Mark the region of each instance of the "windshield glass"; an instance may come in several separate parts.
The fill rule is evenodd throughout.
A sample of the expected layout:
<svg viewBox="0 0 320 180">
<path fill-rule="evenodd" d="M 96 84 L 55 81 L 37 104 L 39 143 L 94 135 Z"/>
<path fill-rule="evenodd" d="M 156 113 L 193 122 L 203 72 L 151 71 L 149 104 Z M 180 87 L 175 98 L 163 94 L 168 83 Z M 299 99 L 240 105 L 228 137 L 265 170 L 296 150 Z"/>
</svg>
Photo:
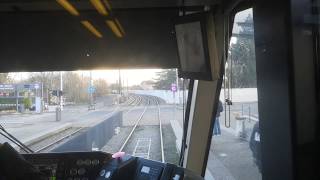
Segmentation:
<svg viewBox="0 0 320 180">
<path fill-rule="evenodd" d="M 102 151 L 112 153 L 123 151 L 129 154 L 154 160 L 166 162 L 177 163 L 179 156 L 178 152 L 180 147 L 183 113 L 187 83 L 177 78 L 176 69 L 145 69 L 123 70 L 106 70 L 55 72 L 13 72 L 0 74 L 0 124 L 10 133 L 35 152 L 96 151 Z M 18 150 L 23 153 L 22 149 L 4 137 L 0 135 L 0 143 L 8 142 Z"/>
</svg>

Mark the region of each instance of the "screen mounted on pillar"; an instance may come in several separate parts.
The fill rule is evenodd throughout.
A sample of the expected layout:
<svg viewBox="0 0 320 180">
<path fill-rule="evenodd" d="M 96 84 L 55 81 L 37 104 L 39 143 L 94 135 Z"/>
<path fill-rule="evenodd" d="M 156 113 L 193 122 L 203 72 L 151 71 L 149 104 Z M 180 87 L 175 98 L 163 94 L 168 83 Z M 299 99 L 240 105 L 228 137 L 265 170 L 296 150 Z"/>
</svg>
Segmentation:
<svg viewBox="0 0 320 180">
<path fill-rule="evenodd" d="M 212 80 L 211 69 L 209 55 L 207 37 L 206 25 L 206 21 L 207 13 L 198 13 L 179 17 L 176 19 L 175 26 L 175 32 L 178 49 L 179 61 L 180 65 L 179 70 L 179 77 L 189 79 L 208 80 Z"/>
</svg>

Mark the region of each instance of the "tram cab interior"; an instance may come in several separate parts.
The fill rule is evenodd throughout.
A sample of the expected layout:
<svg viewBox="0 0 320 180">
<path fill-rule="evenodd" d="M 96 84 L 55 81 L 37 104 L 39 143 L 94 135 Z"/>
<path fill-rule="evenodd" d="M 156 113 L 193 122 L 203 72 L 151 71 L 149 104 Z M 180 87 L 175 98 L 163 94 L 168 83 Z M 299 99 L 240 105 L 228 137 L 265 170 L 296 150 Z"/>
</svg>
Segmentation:
<svg viewBox="0 0 320 180">
<path fill-rule="evenodd" d="M 223 83 L 230 42 L 234 34 L 233 29 L 236 13 L 252 8 L 254 34 L 237 34 L 241 36 L 249 36 L 254 39 L 259 115 L 259 121 L 261 149 L 261 178 L 265 180 L 319 179 L 319 119 L 320 84 L 319 37 L 319 14 L 320 2 L 316 0 L 286 0 L 282 1 L 236 0 L 142 0 L 135 1 L 123 0 L 13 0 L 0 2 L 0 55 L 1 61 L 0 72 L 63 71 L 100 69 L 105 68 L 126 69 L 149 68 L 178 68 L 180 77 L 190 80 L 186 110 L 183 127 L 182 149 L 180 156 L 180 163 L 176 165 L 148 160 L 131 156 L 115 157 L 108 153 L 92 152 L 22 154 L 12 153 L 1 158 L 1 164 L 5 163 L 17 170 L 25 168 L 23 163 L 14 164 L 14 159 L 22 159 L 32 165 L 36 165 L 39 161 L 44 160 L 63 175 L 51 179 L 68 179 L 64 172 L 72 168 L 78 157 L 87 158 L 95 157 L 105 163 L 87 170 L 91 175 L 86 179 L 201 179 L 205 178 L 209 155 L 220 144 L 214 145 L 211 150 L 215 117 L 218 112 L 219 98 Z M 178 38 L 179 31 L 196 38 L 185 42 L 183 36 Z M 192 55 L 194 49 L 199 49 L 200 54 Z M 195 21 L 196 26 L 182 26 Z M 180 61 L 187 60 L 187 65 Z M 226 177 L 215 180 L 229 179 Z M 198 62 L 203 58 L 205 62 Z"/>
</svg>

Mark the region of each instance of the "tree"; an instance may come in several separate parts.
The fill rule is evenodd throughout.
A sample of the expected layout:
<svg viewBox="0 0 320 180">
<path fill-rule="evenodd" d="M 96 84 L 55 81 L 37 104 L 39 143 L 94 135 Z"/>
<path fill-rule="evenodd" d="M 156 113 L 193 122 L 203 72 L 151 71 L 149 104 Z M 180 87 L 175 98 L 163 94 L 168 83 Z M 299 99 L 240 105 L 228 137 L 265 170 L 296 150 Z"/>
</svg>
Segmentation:
<svg viewBox="0 0 320 180">
<path fill-rule="evenodd" d="M 87 91 L 90 79 L 88 77 L 84 77 L 75 72 L 64 72 L 62 73 L 63 77 L 63 95 L 66 99 L 66 101 L 74 102 L 76 103 L 83 102 L 87 102 L 88 100 L 88 93 Z M 31 74 L 30 72 L 28 78 L 19 83 L 43 83 L 44 97 L 45 100 L 47 98 L 46 95 L 50 96 L 50 90 L 59 90 L 60 88 L 60 72 L 32 72 Z"/>
<path fill-rule="evenodd" d="M 255 49 L 253 36 L 254 32 L 253 25 L 253 20 L 251 15 L 248 15 L 244 22 L 237 23 L 241 29 L 239 32 L 239 36 L 236 43 L 231 45 L 230 48 L 229 61 L 232 61 L 232 77 L 231 88 L 245 88 L 256 87 L 256 70 Z M 229 63 L 228 66 L 227 73 L 230 73 L 231 64 Z"/>
<path fill-rule="evenodd" d="M 106 80 L 105 80 L 101 78 L 100 79 L 94 80 L 93 85 L 94 83 L 94 87 L 96 88 L 95 95 L 96 93 L 96 97 L 100 97 L 105 95 L 108 94 L 108 86 Z"/>
<path fill-rule="evenodd" d="M 166 69 L 156 73 L 156 75 L 157 77 L 152 80 L 154 80 L 153 85 L 154 83 L 153 87 L 156 89 L 169 90 L 171 90 L 171 84 L 176 83 L 176 78 L 177 80 L 176 73 L 176 69 Z M 178 77 L 179 88 L 180 90 L 184 89 L 188 89 L 187 88 L 189 84 L 189 81 L 187 80 L 185 80 L 184 87 L 183 86 L 183 80 L 179 78 Z"/>
<path fill-rule="evenodd" d="M 143 90 L 141 86 L 139 85 L 133 85 L 129 87 L 129 90 Z"/>
<path fill-rule="evenodd" d="M 176 70 L 174 69 L 166 69 L 156 73 L 157 78 L 154 78 L 154 86 L 152 86 L 156 89 L 170 90 L 171 88 L 171 84 L 176 83 Z"/>
<path fill-rule="evenodd" d="M 118 94 L 119 90 L 119 87 L 120 89 L 119 84 L 120 83 L 112 83 L 111 85 L 110 83 L 109 90 L 113 92 L 117 92 Z"/>
<path fill-rule="evenodd" d="M 90 78 L 86 76 L 82 76 L 75 72 L 64 72 L 63 75 L 63 83 L 64 81 L 63 87 L 64 97 L 65 97 L 67 101 L 78 103 L 81 103 L 88 102 L 89 98 L 88 93 L 88 89 L 90 81 Z"/>
<path fill-rule="evenodd" d="M 32 105 L 32 102 L 30 98 L 25 98 L 24 97 L 23 102 L 25 109 L 30 109 Z"/>
<path fill-rule="evenodd" d="M 29 78 L 23 81 L 26 83 L 43 83 L 43 88 L 44 90 L 49 89 L 59 89 L 60 85 L 60 80 L 59 73 L 55 72 L 31 72 L 33 73 L 29 73 Z"/>
<path fill-rule="evenodd" d="M 9 73 L 0 73 L 0 83 L 7 83 L 9 79 Z"/>
</svg>

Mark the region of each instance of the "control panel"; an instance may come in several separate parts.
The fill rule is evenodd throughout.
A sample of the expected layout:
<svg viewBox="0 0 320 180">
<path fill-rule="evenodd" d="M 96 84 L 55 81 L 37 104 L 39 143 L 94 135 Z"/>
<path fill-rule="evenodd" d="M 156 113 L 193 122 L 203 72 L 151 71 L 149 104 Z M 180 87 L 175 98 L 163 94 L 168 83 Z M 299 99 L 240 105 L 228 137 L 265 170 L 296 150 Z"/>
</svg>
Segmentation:
<svg viewBox="0 0 320 180">
<path fill-rule="evenodd" d="M 69 152 L 67 153 L 52 153 L 30 154 L 23 154 L 24 158 L 33 165 L 50 180 L 123 180 L 172 180 L 195 179 L 204 179 L 202 178 L 187 178 L 192 176 L 189 176 L 184 169 L 173 164 L 163 163 L 146 159 L 126 155 L 122 157 L 112 158 L 111 154 L 100 152 Z"/>
<path fill-rule="evenodd" d="M 105 163 L 109 162 L 112 158 L 110 154 L 99 152 L 72 152 L 68 153 L 51 153 L 29 154 L 23 154 L 24 158 L 33 165 L 49 179 L 52 180 L 88 180 L 95 179 L 100 170 Z"/>
</svg>

